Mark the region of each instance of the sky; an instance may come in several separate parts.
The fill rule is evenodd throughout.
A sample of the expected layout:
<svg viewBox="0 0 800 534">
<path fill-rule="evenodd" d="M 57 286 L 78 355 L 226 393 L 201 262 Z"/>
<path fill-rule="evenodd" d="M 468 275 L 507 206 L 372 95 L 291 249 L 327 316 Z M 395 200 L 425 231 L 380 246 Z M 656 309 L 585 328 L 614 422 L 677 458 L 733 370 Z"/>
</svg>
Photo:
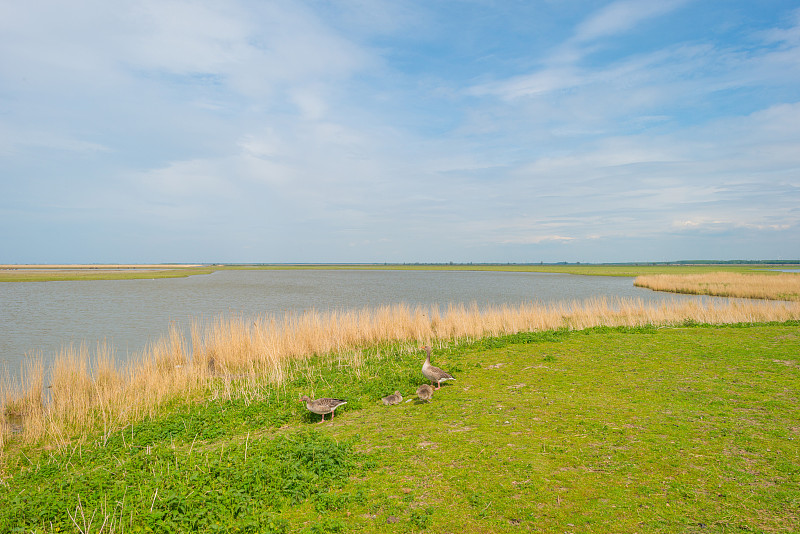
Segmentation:
<svg viewBox="0 0 800 534">
<path fill-rule="evenodd" d="M 0 263 L 547 262 L 605 262 L 800 258 L 800 2 L 777 0 L 232 0 L 217 1 L 134 0 L 0 1 Z"/>
</svg>

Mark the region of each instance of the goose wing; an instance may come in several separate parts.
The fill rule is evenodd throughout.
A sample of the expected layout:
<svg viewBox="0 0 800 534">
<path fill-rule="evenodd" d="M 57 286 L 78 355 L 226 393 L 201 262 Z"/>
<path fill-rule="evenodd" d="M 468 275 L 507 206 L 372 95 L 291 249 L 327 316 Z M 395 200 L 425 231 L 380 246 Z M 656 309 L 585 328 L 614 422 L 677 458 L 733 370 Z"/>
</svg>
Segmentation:
<svg viewBox="0 0 800 534">
<path fill-rule="evenodd" d="M 423 366 L 423 375 L 430 380 L 435 381 L 439 381 L 447 379 L 455 379 L 452 375 L 442 369 L 428 364 Z"/>
<path fill-rule="evenodd" d="M 307 403 L 307 408 L 311 411 L 318 414 L 326 414 L 331 412 L 339 406 L 347 403 L 345 400 L 332 398 L 320 398 Z"/>
</svg>

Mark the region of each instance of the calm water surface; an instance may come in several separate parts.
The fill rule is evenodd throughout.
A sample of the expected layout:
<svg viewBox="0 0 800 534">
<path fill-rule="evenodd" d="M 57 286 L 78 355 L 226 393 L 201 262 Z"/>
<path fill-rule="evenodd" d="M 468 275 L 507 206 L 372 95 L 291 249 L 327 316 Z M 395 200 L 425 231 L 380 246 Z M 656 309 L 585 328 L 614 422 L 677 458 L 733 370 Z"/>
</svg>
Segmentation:
<svg viewBox="0 0 800 534">
<path fill-rule="evenodd" d="M 192 318 L 205 319 L 228 314 L 255 316 L 267 313 L 280 315 L 290 312 L 354 309 L 399 303 L 445 306 L 449 303 L 507 304 L 580 300 L 598 296 L 641 298 L 647 301 L 700 298 L 659 293 L 634 287 L 632 278 L 587 276 L 540 273 L 349 270 L 219 271 L 212 274 L 176 279 L 107 281 L 2 283 L 0 287 L 0 365 L 6 365 L 14 376 L 26 354 L 41 353 L 47 363 L 63 345 L 86 343 L 92 352 L 98 341 L 105 340 L 114 346 L 120 359 L 140 351 L 166 333 L 171 322 L 188 330 Z"/>
</svg>

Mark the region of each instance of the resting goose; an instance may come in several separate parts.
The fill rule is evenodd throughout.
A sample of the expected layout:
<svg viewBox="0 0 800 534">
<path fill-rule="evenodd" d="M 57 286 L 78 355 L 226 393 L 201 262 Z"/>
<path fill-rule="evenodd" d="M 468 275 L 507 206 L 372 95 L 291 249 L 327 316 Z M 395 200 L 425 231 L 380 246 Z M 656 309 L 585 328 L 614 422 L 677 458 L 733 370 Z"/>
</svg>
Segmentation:
<svg viewBox="0 0 800 534">
<path fill-rule="evenodd" d="M 386 405 L 393 405 L 398 404 L 402 402 L 403 398 L 399 391 L 396 390 L 393 394 L 387 396 L 382 398 L 383 404 Z"/>
<path fill-rule="evenodd" d="M 319 423 L 324 422 L 324 415 L 330 412 L 332 420 L 334 414 L 334 410 L 340 406 L 346 404 L 347 402 L 340 399 L 328 398 L 310 399 L 308 396 L 304 395 L 299 398 L 300 402 L 305 402 L 307 409 L 312 412 L 322 416 L 322 420 Z"/>
<path fill-rule="evenodd" d="M 427 379 L 431 381 L 431 384 L 436 384 L 436 390 L 440 389 L 440 385 L 441 381 L 456 380 L 452 375 L 441 369 L 430 364 L 431 349 L 428 345 L 424 347 L 427 353 L 427 357 L 422 367 L 422 373 Z"/>
<path fill-rule="evenodd" d="M 434 389 L 428 384 L 423 384 L 418 387 L 416 392 L 419 399 L 423 401 L 429 401 L 432 397 Z"/>
</svg>

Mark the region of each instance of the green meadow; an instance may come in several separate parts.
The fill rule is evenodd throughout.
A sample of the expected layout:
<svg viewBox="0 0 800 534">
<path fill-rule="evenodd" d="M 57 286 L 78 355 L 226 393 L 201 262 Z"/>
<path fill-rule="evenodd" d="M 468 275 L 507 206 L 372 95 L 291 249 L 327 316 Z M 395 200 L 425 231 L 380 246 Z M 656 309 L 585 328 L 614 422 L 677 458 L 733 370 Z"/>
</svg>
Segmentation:
<svg viewBox="0 0 800 534">
<path fill-rule="evenodd" d="M 414 345 L 381 345 L 363 349 L 359 357 L 319 356 L 294 362 L 289 379 L 282 386 L 259 385 L 236 389 L 235 377 L 227 377 L 233 396 L 209 395 L 200 402 L 174 404 L 154 417 L 59 447 L 8 442 L 2 459 L 1 532 L 277 532 L 319 533 L 330 532 L 471 532 L 780 533 L 800 531 L 800 322 L 714 326 L 690 324 L 680 327 L 599 328 L 525 333 L 458 344 L 435 344 L 432 363 L 452 372 L 458 380 L 445 383 L 428 404 L 414 400 L 425 352 Z M 301 394 L 346 398 L 332 422 L 322 423 L 296 399 Z M 406 399 L 398 406 L 383 406 L 379 399 L 398 388 Z"/>
</svg>

